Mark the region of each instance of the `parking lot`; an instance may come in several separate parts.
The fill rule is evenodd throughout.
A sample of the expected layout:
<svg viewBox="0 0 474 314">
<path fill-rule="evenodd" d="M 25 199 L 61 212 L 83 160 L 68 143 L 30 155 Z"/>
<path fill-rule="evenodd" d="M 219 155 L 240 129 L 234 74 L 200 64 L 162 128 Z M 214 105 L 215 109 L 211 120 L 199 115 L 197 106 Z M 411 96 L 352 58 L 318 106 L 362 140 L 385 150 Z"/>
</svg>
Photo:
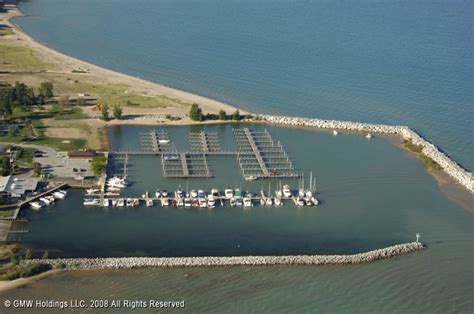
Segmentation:
<svg viewBox="0 0 474 314">
<path fill-rule="evenodd" d="M 42 173 L 58 178 L 79 179 L 80 175 L 86 178 L 93 176 L 91 169 L 91 164 L 89 159 L 69 159 L 66 152 L 59 152 L 51 148 L 43 147 L 37 149 L 42 151 L 41 157 L 39 156 L 35 157 L 33 161 L 38 162 L 42 165 Z"/>
</svg>

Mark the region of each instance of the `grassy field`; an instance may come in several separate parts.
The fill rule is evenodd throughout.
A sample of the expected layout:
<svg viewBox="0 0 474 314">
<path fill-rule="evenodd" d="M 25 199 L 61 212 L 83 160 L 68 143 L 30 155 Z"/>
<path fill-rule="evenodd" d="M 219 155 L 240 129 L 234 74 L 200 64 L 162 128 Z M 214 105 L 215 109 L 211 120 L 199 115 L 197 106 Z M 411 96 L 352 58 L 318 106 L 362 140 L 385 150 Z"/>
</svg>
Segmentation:
<svg viewBox="0 0 474 314">
<path fill-rule="evenodd" d="M 14 33 L 12 28 L 6 25 L 0 25 L 0 36 L 2 36 L 13 35 Z"/>
<path fill-rule="evenodd" d="M 88 115 L 83 113 L 83 110 L 79 107 L 74 107 L 66 109 L 60 112 L 54 109 L 50 111 L 54 114 L 54 119 L 57 120 L 77 120 L 86 119 L 89 117 Z"/>
<path fill-rule="evenodd" d="M 48 65 L 40 60 L 33 52 L 31 49 L 22 46 L 11 44 L 2 43 L 0 46 L 0 53 L 1 67 L 3 71 L 37 71 L 46 69 Z"/>
<path fill-rule="evenodd" d="M 0 217 L 12 217 L 15 211 L 14 209 L 8 209 L 4 210 L 0 210 Z"/>
</svg>

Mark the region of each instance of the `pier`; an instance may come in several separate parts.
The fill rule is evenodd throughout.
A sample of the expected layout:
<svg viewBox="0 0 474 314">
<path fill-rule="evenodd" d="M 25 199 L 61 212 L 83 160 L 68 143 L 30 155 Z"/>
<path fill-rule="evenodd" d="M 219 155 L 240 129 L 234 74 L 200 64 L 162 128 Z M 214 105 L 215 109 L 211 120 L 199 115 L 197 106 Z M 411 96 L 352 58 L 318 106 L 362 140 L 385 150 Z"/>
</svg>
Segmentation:
<svg viewBox="0 0 474 314">
<path fill-rule="evenodd" d="M 235 138 L 239 148 L 238 160 L 244 179 L 282 178 L 296 178 L 301 177 L 299 173 L 295 171 L 294 167 L 287 154 L 280 142 L 275 143 L 267 130 L 260 132 L 252 131 L 248 128 L 233 129 Z"/>
<path fill-rule="evenodd" d="M 190 133 L 189 138 L 191 147 L 191 151 L 201 152 L 205 153 L 214 152 L 221 152 L 220 141 L 217 133 L 197 132 L 199 133 Z"/>
<path fill-rule="evenodd" d="M 156 129 L 149 132 L 139 132 L 139 138 L 141 151 L 153 153 L 164 152 L 169 152 L 173 150 L 173 144 L 170 140 L 168 134 L 163 129 L 160 133 Z"/>
<path fill-rule="evenodd" d="M 161 154 L 161 160 L 163 177 L 168 178 L 210 178 L 211 176 L 206 157 L 204 154 L 172 153 L 167 154 Z"/>
</svg>

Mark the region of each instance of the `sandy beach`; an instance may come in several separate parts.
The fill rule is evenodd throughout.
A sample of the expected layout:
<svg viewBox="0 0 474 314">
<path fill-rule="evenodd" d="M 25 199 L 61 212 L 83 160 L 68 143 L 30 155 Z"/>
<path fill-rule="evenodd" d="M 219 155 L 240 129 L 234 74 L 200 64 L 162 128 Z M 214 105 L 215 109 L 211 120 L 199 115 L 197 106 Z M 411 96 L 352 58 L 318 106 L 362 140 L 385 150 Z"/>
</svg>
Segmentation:
<svg viewBox="0 0 474 314">
<path fill-rule="evenodd" d="M 10 290 L 14 289 L 30 284 L 34 283 L 40 280 L 45 278 L 59 273 L 64 271 L 66 270 L 60 269 L 53 269 L 31 277 L 25 278 L 20 278 L 15 280 L 9 281 L 0 281 L 0 294 Z"/>
<path fill-rule="evenodd" d="M 81 77 L 90 81 L 96 81 L 108 84 L 115 84 L 126 85 L 130 92 L 139 93 L 146 96 L 165 96 L 171 98 L 176 99 L 185 103 L 198 103 L 205 113 L 216 113 L 222 109 L 229 113 L 233 112 L 237 109 L 230 105 L 208 98 L 187 92 L 168 87 L 108 69 L 80 60 L 52 49 L 40 43 L 23 32 L 11 19 L 23 15 L 16 6 L 11 5 L 8 12 L 4 13 L 0 13 L 0 23 L 10 26 L 14 29 L 14 35 L 2 37 L 0 42 L 7 42 L 29 48 L 44 62 L 52 65 L 53 69 L 48 71 L 49 73 L 64 74 L 71 74 L 72 71 L 79 69 L 84 72 L 79 74 Z M 181 115 L 188 112 L 188 107 L 184 108 L 151 108 L 147 108 L 147 114 L 168 114 Z M 182 120 L 173 122 L 173 124 L 189 124 L 184 117 Z M 125 108 L 124 114 L 129 114 L 133 113 L 134 108 Z M 156 119 L 152 119 L 152 121 L 148 122 L 141 120 L 138 124 L 156 123 Z M 132 121 L 127 121 L 127 123 L 135 123 Z"/>
</svg>

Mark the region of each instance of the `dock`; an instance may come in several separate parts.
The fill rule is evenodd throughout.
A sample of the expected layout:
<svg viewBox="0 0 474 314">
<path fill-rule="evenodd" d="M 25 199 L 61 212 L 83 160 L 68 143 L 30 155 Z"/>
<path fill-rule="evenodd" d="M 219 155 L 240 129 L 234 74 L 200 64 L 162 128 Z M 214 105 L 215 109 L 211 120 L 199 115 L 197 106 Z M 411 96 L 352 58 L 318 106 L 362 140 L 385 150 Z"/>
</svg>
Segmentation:
<svg viewBox="0 0 474 314">
<path fill-rule="evenodd" d="M 161 160 L 163 177 L 168 178 L 208 178 L 212 177 L 209 169 L 206 156 L 202 154 L 174 153 L 170 153 L 161 155 Z"/>
<path fill-rule="evenodd" d="M 297 178 L 301 176 L 295 169 L 286 152 L 280 142 L 275 143 L 267 130 L 258 132 L 250 130 L 249 128 L 239 128 L 234 130 L 234 135 L 239 148 L 238 161 L 244 178 L 249 179 L 278 178 Z"/>
</svg>

